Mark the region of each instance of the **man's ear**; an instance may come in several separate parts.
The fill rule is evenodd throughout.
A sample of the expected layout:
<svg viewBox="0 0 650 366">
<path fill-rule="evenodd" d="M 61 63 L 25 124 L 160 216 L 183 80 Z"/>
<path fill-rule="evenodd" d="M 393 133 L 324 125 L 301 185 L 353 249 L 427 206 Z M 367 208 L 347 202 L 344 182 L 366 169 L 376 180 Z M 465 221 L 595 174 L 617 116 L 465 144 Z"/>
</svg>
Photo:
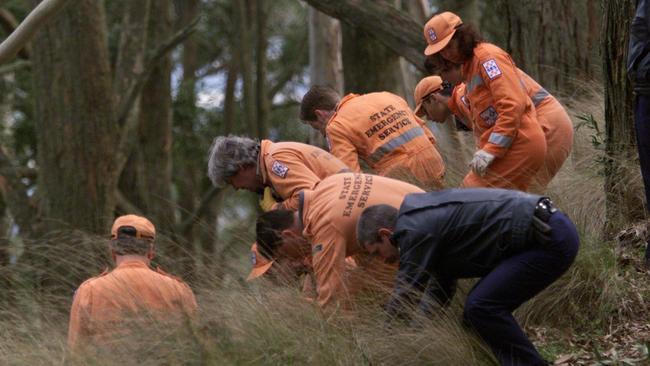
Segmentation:
<svg viewBox="0 0 650 366">
<path fill-rule="evenodd" d="M 379 228 L 378 231 L 378 235 L 382 238 L 389 238 L 391 235 L 392 237 L 393 232 L 391 229 L 385 228 Z"/>
</svg>

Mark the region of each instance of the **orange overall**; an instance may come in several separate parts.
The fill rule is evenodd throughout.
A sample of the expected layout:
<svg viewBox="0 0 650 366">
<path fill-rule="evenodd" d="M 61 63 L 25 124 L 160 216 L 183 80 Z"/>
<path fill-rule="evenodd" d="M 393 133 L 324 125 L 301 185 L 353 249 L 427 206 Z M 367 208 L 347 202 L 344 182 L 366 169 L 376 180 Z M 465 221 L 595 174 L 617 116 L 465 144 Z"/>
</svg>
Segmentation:
<svg viewBox="0 0 650 366">
<path fill-rule="evenodd" d="M 331 176 L 325 179 L 313 190 L 302 191 L 302 204 L 299 208 L 299 216 L 302 220 L 304 236 L 310 241 L 312 248 L 312 263 L 317 290 L 317 302 L 321 305 L 345 299 L 350 295 L 351 291 L 348 287 L 350 271 L 346 271 L 346 257 L 354 255 L 360 270 L 377 273 L 377 278 L 387 279 L 389 283 L 394 280 L 395 266 L 388 266 L 381 260 L 363 255 L 356 239 L 356 223 L 364 208 L 372 205 L 387 204 L 398 208 L 406 194 L 424 191 L 410 184 L 389 178 L 367 174 L 344 173 Z"/>
<path fill-rule="evenodd" d="M 274 143 L 268 140 L 262 140 L 260 147 L 259 173 L 265 186 L 270 186 L 284 201 L 276 205 L 275 209 L 282 208 L 292 210 L 296 210 L 298 205 L 297 198 L 299 192 L 304 189 L 313 189 L 320 181 L 328 176 L 341 172 L 350 171 L 344 163 L 331 154 L 315 146 L 294 142 L 284 142 Z"/>
<path fill-rule="evenodd" d="M 509 55 L 498 47 L 488 43 L 482 43 L 474 48 L 474 57 L 463 65 L 462 71 L 466 86 L 465 99 L 470 112 L 472 127 L 479 148 L 495 156 L 494 162 L 488 167 L 487 174 L 482 177 L 472 172 L 468 173 L 462 183 L 462 187 L 491 187 L 527 190 L 542 166 L 546 155 L 546 143 L 543 132 L 536 118 L 535 109 L 520 80 L 518 70 Z M 454 100 L 458 100 L 458 96 L 449 99 L 449 108 L 457 114 L 458 109 L 454 105 Z"/>
<path fill-rule="evenodd" d="M 379 175 L 407 179 L 413 177 L 424 187 L 441 188 L 445 169 L 443 160 L 436 148 L 434 136 L 415 115 L 402 97 L 386 92 L 380 92 L 361 95 L 349 94 L 340 101 L 334 114 L 327 123 L 326 133 L 332 154 L 338 157 L 355 172 L 360 172 L 359 158 L 363 160 Z"/>
<path fill-rule="evenodd" d="M 111 339 L 117 339 L 138 327 L 134 325 L 154 320 L 159 321 L 180 321 L 196 312 L 197 306 L 193 292 L 184 282 L 159 270 L 155 271 L 151 269 L 143 262 L 136 260 L 130 260 L 122 263 L 112 271 L 86 281 L 76 291 L 71 309 L 68 338 L 68 345 L 72 350 L 84 345 L 103 346 L 110 344 Z"/>
<path fill-rule="evenodd" d="M 519 69 L 520 78 L 526 87 L 527 93 L 535 107 L 537 119 L 545 135 L 547 150 L 543 167 L 539 170 L 534 183 L 544 190 L 560 169 L 570 153 L 573 141 L 573 128 L 571 120 L 566 111 L 559 101 L 528 75 Z M 468 127 L 472 129 L 470 106 L 465 96 L 466 90 L 465 84 L 460 84 L 454 88 L 449 103 L 450 109 L 460 121 Z"/>
</svg>

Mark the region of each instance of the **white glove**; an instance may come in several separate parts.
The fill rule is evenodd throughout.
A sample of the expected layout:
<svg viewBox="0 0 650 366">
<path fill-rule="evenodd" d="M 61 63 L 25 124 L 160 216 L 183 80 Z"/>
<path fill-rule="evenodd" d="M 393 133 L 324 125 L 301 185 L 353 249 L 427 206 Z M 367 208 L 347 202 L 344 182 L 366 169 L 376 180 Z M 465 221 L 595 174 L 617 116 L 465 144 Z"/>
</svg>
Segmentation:
<svg viewBox="0 0 650 366">
<path fill-rule="evenodd" d="M 486 174 L 488 166 L 492 163 L 495 158 L 495 156 L 483 150 L 478 150 L 474 155 L 469 165 L 472 171 L 480 176 L 484 176 Z"/>
</svg>

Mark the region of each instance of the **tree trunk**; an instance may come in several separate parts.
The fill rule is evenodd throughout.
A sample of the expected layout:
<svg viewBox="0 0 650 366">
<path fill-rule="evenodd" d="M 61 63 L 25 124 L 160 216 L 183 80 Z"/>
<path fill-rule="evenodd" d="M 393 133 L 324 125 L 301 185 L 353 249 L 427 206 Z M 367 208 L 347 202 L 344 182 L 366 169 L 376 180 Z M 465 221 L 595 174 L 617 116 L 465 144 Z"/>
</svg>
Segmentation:
<svg viewBox="0 0 650 366">
<path fill-rule="evenodd" d="M 38 163 L 39 167 L 38 190 L 41 201 L 41 212 L 47 220 L 47 229 L 63 228 L 67 225 L 94 233 L 105 234 L 112 219 L 116 178 L 113 155 L 118 131 L 114 121 L 111 87 L 111 72 L 109 63 L 103 2 L 90 0 L 77 0 L 73 6 L 66 7 L 60 16 L 35 37 L 33 70 L 36 111 L 36 132 L 38 140 Z"/>
<path fill-rule="evenodd" d="M 140 104 L 140 115 L 139 150 L 142 154 L 143 174 L 143 181 L 138 182 L 146 187 L 146 196 L 143 209 L 161 233 L 170 232 L 174 225 L 173 209 L 174 205 L 171 199 L 171 169 L 172 123 L 171 74 L 172 65 L 171 54 L 166 54 L 154 69 L 143 89 Z M 155 49 L 173 35 L 172 0 L 154 0 L 152 4 L 149 31 L 151 49 Z"/>
<path fill-rule="evenodd" d="M 387 91 L 398 93 L 400 82 L 397 75 L 400 67 L 398 55 L 378 41 L 369 33 L 365 32 L 362 28 L 353 27 L 348 24 L 342 24 L 342 31 L 343 38 L 342 47 L 343 70 L 345 81 L 345 90 L 347 94 L 351 92 L 361 94 L 379 91 Z"/>
<path fill-rule="evenodd" d="M 343 76 L 341 52 L 341 29 L 339 21 L 324 14 L 310 6 L 308 10 L 309 24 L 309 69 L 311 85 L 325 85 L 331 87 L 342 94 L 344 89 L 343 84 Z M 310 128 L 309 143 L 316 146 L 326 147 L 326 141 L 319 132 Z"/>
<path fill-rule="evenodd" d="M 241 73 L 243 88 L 243 107 L 245 124 L 250 135 L 254 137 L 260 137 L 256 113 L 255 95 L 255 90 L 253 70 L 253 56 L 251 50 L 252 46 L 251 21 L 251 0 L 236 0 L 237 16 L 239 27 L 238 31 L 240 36 L 240 41 L 238 47 L 234 49 L 239 50 L 239 59 L 241 67 Z"/>
<path fill-rule="evenodd" d="M 427 70 L 423 67 L 424 57 L 423 51 L 427 45 L 422 35 L 422 25 L 413 20 L 409 16 L 384 1 L 366 0 L 349 1 L 343 0 L 302 0 L 318 10 L 341 21 L 347 25 L 364 32 L 366 37 L 373 37 L 390 50 L 406 59 L 423 72 Z M 351 88 L 346 84 L 346 90 Z"/>
<path fill-rule="evenodd" d="M 269 5 L 268 0 L 256 0 L 256 13 L 255 15 L 257 28 L 256 47 L 257 45 L 256 60 L 256 102 L 257 108 L 258 134 L 259 138 L 264 138 L 268 135 L 269 125 L 269 101 L 267 98 L 267 87 L 266 83 L 267 73 L 267 59 L 266 54 L 268 41 L 267 37 L 268 33 L 267 25 L 268 9 Z"/>
<path fill-rule="evenodd" d="M 634 15 L 634 0 L 604 0 L 603 5 L 604 12 L 603 25 L 603 64 L 605 83 L 605 111 L 606 133 L 606 148 L 607 156 L 605 189 L 607 202 L 607 232 L 614 230 L 617 226 L 644 217 L 642 194 L 631 188 L 631 177 L 633 173 L 638 173 L 638 165 L 628 163 L 635 160 L 636 156 L 632 105 L 633 101 L 632 87 L 627 77 L 626 68 L 630 22 Z"/>
</svg>

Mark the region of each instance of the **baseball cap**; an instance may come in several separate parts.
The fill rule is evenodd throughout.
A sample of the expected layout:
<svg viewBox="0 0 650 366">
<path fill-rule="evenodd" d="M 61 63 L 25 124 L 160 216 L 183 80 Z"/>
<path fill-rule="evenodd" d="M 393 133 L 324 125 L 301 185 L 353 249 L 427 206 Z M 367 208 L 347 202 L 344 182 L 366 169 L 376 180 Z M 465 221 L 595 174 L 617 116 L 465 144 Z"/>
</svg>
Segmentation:
<svg viewBox="0 0 650 366">
<path fill-rule="evenodd" d="M 443 12 L 432 17 L 425 25 L 423 31 L 425 39 L 428 44 L 424 52 L 425 55 L 431 55 L 436 53 L 443 49 L 449 42 L 455 33 L 457 27 L 463 24 L 462 19 L 452 12 Z"/>
<path fill-rule="evenodd" d="M 414 93 L 414 99 L 416 103 L 416 107 L 414 113 L 417 115 L 422 106 L 425 97 L 435 92 L 443 90 L 442 80 L 440 76 L 430 76 L 424 78 L 419 82 L 415 88 Z"/>
<path fill-rule="evenodd" d="M 266 258 L 260 254 L 257 247 L 257 243 L 256 242 L 252 244 L 250 251 L 251 251 L 251 260 L 253 267 L 251 271 L 246 280 L 249 281 L 253 280 L 263 275 L 272 267 L 273 261 Z"/>
<path fill-rule="evenodd" d="M 146 218 L 131 214 L 118 217 L 114 222 L 111 231 L 111 239 L 116 239 L 119 228 L 126 226 L 133 227 L 136 231 L 136 239 L 145 238 L 154 239 L 156 234 L 154 225 Z"/>
</svg>

